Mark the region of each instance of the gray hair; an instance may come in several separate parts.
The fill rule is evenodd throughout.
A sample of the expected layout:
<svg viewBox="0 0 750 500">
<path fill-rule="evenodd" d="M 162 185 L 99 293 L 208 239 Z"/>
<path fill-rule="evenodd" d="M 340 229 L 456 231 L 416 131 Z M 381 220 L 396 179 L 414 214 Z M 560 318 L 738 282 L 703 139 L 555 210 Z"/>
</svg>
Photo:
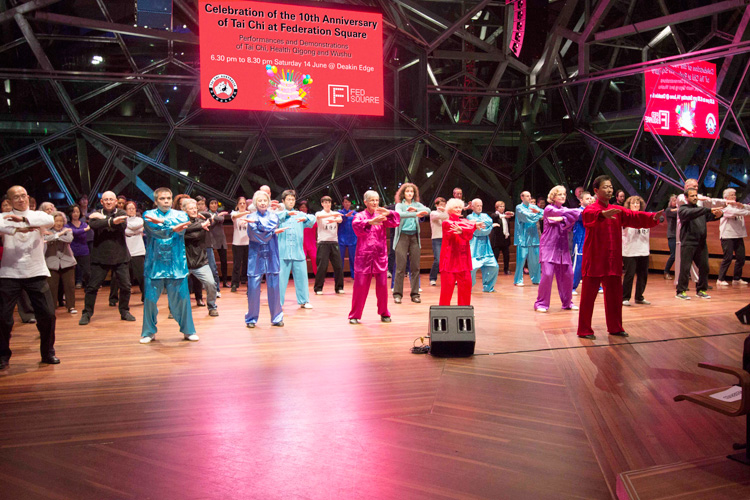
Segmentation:
<svg viewBox="0 0 750 500">
<path fill-rule="evenodd" d="M 66 224 L 68 221 L 68 219 L 65 213 L 60 211 L 56 211 L 51 214 L 53 218 L 53 219 L 59 216 L 63 218 L 63 224 Z"/>
<path fill-rule="evenodd" d="M 262 196 L 263 197 L 267 198 L 267 199 L 270 204 L 271 198 L 270 200 L 270 196 L 267 192 L 259 190 L 254 193 L 253 198 L 253 204 L 257 210 L 257 199 Z"/>
<path fill-rule="evenodd" d="M 728 188 L 724 190 L 722 196 L 724 198 L 726 198 L 729 194 L 734 193 L 736 194 L 736 189 L 732 188 Z"/>
<path fill-rule="evenodd" d="M 187 207 L 187 205 L 191 203 L 195 203 L 197 204 L 196 200 L 191 198 L 185 198 L 181 200 L 181 204 L 180 204 L 182 212 L 183 211 L 185 211 Z"/>
<path fill-rule="evenodd" d="M 56 212 L 56 208 L 53 203 L 49 202 L 43 202 L 38 206 L 38 210 L 43 211 L 45 211 L 45 208 L 48 207 L 52 207 L 53 211 L 53 215 L 55 210 Z"/>
<path fill-rule="evenodd" d="M 374 197 L 378 197 L 379 200 L 379 195 L 376 191 L 372 190 L 367 190 L 364 194 L 363 198 L 365 203 L 367 202 Z"/>
</svg>

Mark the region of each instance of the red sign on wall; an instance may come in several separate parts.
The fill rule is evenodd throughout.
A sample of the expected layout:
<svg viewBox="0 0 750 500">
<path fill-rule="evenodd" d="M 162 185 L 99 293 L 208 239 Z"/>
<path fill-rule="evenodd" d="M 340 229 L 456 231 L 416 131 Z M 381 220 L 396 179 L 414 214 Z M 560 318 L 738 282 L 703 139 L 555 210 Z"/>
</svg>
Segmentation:
<svg viewBox="0 0 750 500">
<path fill-rule="evenodd" d="M 644 119 L 645 130 L 656 134 L 700 138 L 716 138 L 718 133 L 718 102 L 715 98 L 716 86 L 716 65 L 701 60 L 688 63 L 669 66 L 646 71 L 645 76 L 646 112 Z"/>
<path fill-rule="evenodd" d="M 374 115 L 383 116 L 382 15 L 378 13 L 301 5 L 247 1 L 199 1 L 201 108 L 266 111 Z"/>
</svg>

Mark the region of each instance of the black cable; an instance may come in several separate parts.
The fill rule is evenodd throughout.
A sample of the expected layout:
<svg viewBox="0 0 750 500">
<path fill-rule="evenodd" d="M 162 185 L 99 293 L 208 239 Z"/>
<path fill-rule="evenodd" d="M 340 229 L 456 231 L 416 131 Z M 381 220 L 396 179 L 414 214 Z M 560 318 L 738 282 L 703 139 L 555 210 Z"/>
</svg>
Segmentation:
<svg viewBox="0 0 750 500">
<path fill-rule="evenodd" d="M 421 336 L 416 338 L 413 342 L 413 346 L 411 349 L 411 353 L 416 354 L 427 354 L 430 350 L 430 346 L 425 344 L 424 343 L 425 338 L 429 339 L 429 336 Z M 419 340 L 423 343 L 419 346 L 416 346 L 416 341 Z"/>
</svg>

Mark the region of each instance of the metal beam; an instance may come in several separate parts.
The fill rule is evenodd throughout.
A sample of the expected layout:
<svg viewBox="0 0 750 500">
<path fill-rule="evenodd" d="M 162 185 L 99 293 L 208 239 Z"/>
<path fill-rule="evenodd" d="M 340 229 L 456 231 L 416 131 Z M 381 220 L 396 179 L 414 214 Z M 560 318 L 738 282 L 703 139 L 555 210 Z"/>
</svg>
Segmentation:
<svg viewBox="0 0 750 500">
<path fill-rule="evenodd" d="M 78 27 L 88 29 L 122 34 L 132 36 L 154 39 L 166 40 L 198 45 L 199 41 L 198 37 L 192 34 L 175 33 L 170 31 L 136 27 L 136 26 L 113 23 L 85 18 L 42 12 L 35 12 L 33 18 L 37 20 L 51 23 Z"/>
<path fill-rule="evenodd" d="M 726 0 L 724 1 L 652 19 L 596 33 L 594 37 L 595 42 L 624 37 L 657 29 L 714 15 L 726 11 L 746 6 L 748 0 Z"/>
<path fill-rule="evenodd" d="M 12 8 L 0 13 L 0 24 L 13 19 L 16 14 L 22 15 L 33 11 L 59 2 L 61 0 L 32 0 Z"/>
<path fill-rule="evenodd" d="M 427 50 L 428 54 L 433 51 L 444 41 L 458 30 L 463 30 L 463 28 L 471 19 L 476 13 L 485 8 L 485 6 L 489 4 L 491 0 L 481 0 L 480 2 L 470 7 L 463 16 L 462 16 L 450 26 L 446 28 L 444 32 L 431 42 Z"/>
</svg>

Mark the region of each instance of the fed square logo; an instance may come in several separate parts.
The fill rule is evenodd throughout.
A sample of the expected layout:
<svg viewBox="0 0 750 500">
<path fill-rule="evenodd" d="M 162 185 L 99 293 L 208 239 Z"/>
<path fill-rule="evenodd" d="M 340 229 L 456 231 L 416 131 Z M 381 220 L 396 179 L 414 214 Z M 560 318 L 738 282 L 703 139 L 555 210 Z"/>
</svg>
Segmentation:
<svg viewBox="0 0 750 500">
<path fill-rule="evenodd" d="M 328 106 L 333 107 L 344 107 L 345 103 L 349 101 L 349 85 L 328 84 Z"/>
</svg>

